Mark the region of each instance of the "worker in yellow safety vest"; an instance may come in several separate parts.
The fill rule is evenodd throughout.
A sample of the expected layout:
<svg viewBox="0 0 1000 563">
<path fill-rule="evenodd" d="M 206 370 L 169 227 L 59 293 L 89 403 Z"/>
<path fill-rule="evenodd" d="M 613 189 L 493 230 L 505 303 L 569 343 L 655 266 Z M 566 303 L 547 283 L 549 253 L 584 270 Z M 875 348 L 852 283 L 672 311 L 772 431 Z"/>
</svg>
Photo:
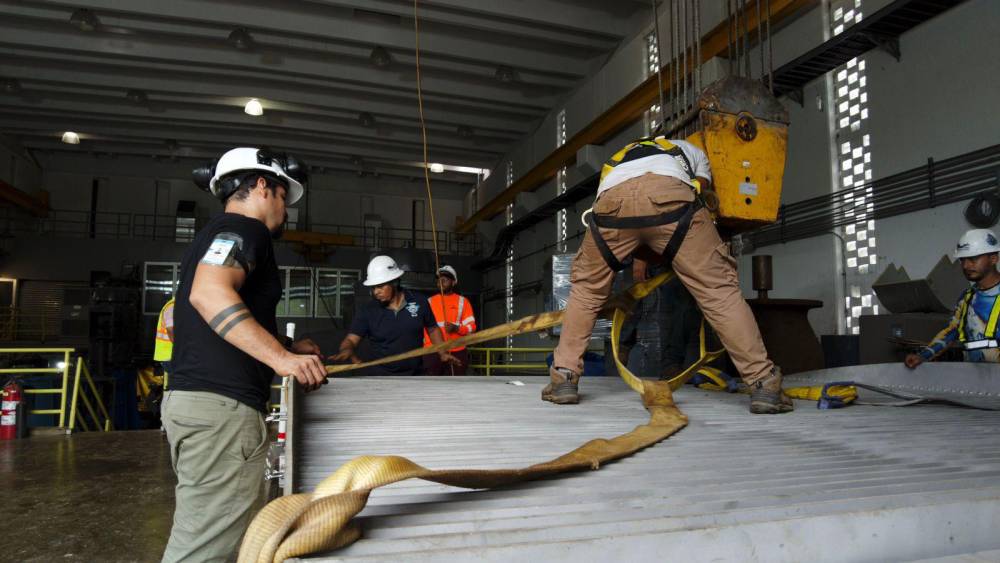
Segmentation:
<svg viewBox="0 0 1000 563">
<path fill-rule="evenodd" d="M 914 369 L 924 362 L 935 359 L 951 346 L 958 345 L 964 350 L 964 360 L 972 362 L 1000 362 L 1000 346 L 997 339 L 997 328 L 1000 315 L 1000 274 L 997 268 L 1000 257 L 1000 241 L 992 230 L 984 229 L 974 229 L 966 232 L 958 242 L 954 256 L 960 263 L 966 278 L 972 284 L 959 299 L 952 318 L 947 326 L 935 336 L 929 345 L 922 348 L 919 352 L 907 355 L 904 362 L 908 368 Z"/>
<path fill-rule="evenodd" d="M 438 284 L 440 292 L 427 298 L 438 325 L 441 329 L 446 340 L 455 340 L 476 331 L 476 322 L 471 302 L 456 291 L 458 281 L 456 269 L 449 265 L 444 265 L 438 271 Z M 452 366 L 446 366 L 436 354 L 424 355 L 424 374 L 429 375 L 465 375 L 469 363 L 468 352 L 464 346 L 448 350 L 459 362 Z M 433 345 L 425 329 L 424 334 L 424 348 Z"/>
<path fill-rule="evenodd" d="M 175 299 L 171 298 L 163 307 L 160 312 L 156 328 L 154 354 L 153 361 L 160 362 L 164 372 L 164 388 L 166 388 L 168 380 L 169 374 L 172 370 L 170 363 L 173 353 L 174 329 L 174 307 Z"/>
</svg>

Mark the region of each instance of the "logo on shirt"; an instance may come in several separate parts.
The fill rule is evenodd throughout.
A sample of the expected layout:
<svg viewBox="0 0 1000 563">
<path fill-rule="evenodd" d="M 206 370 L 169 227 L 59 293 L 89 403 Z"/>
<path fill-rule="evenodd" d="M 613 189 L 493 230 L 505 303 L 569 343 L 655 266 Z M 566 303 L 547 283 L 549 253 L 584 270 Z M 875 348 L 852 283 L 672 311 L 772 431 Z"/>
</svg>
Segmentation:
<svg viewBox="0 0 1000 563">
<path fill-rule="evenodd" d="M 419 309 L 420 308 L 418 304 L 414 302 L 410 302 L 406 305 L 406 309 L 411 315 L 411 317 L 417 317 Z"/>
</svg>

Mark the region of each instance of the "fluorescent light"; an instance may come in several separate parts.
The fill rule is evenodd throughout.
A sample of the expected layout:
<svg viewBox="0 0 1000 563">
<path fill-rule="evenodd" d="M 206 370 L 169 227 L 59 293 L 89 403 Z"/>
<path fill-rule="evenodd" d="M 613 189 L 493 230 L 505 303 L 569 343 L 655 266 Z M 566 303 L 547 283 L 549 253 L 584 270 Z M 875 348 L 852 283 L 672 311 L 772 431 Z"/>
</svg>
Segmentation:
<svg viewBox="0 0 1000 563">
<path fill-rule="evenodd" d="M 263 113 L 263 108 L 260 102 L 255 98 L 248 101 L 244 109 L 245 113 L 252 116 L 261 116 Z"/>
<path fill-rule="evenodd" d="M 476 175 L 477 176 L 488 176 L 490 172 L 488 169 L 464 166 L 460 166 L 440 163 L 432 163 L 426 164 L 423 162 L 408 161 L 401 164 L 422 168 L 426 167 L 431 171 L 435 173 L 441 173 L 445 171 Z"/>
<path fill-rule="evenodd" d="M 71 131 L 67 131 L 63 134 L 61 139 L 63 143 L 77 145 L 80 143 L 80 138 L 78 134 Z"/>
</svg>

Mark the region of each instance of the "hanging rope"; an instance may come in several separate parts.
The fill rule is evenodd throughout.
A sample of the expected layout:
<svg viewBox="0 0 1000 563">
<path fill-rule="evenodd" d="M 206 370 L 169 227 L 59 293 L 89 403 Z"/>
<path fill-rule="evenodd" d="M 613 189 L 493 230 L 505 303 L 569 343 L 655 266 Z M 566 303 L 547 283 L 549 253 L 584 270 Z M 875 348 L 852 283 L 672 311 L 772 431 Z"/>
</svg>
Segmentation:
<svg viewBox="0 0 1000 563">
<path fill-rule="evenodd" d="M 774 81 L 773 58 L 773 44 L 771 34 L 771 19 L 770 0 L 766 0 L 766 29 L 768 48 L 768 65 L 769 87 L 770 93 L 774 95 Z"/>
<path fill-rule="evenodd" d="M 761 82 L 764 82 L 766 73 L 765 58 L 764 48 L 763 29 L 761 10 L 761 4 L 762 0 L 755 0 L 756 8 L 756 18 L 758 41 L 758 48 L 760 56 L 760 70 Z"/>
<path fill-rule="evenodd" d="M 654 29 L 654 35 L 656 43 L 656 53 L 657 69 L 656 69 L 658 84 L 660 121 L 659 125 L 661 129 L 666 130 L 666 112 L 662 71 L 663 63 L 659 27 L 657 7 L 657 0 L 651 0 Z"/>
<path fill-rule="evenodd" d="M 432 240 L 435 263 L 435 281 L 441 267 L 436 224 L 430 178 L 427 134 L 422 97 L 419 33 L 418 0 L 414 0 L 414 21 L 416 86 L 421 133 L 423 157 L 423 167 L 429 214 L 431 222 Z M 446 317 L 447 311 L 443 289 L 438 282 L 438 287 L 441 298 L 442 317 L 446 327 L 448 323 Z M 446 342 L 445 330 L 441 329 L 442 337 Z M 454 376 L 454 366 L 450 365 L 451 373 Z M 460 323 L 460 319 L 456 319 L 456 324 Z"/>
</svg>

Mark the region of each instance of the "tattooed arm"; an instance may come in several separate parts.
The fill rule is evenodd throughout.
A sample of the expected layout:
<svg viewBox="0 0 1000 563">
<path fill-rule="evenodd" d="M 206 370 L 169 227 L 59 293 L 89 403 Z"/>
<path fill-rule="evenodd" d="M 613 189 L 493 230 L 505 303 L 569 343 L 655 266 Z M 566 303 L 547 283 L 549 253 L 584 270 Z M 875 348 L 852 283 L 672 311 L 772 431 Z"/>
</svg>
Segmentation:
<svg viewBox="0 0 1000 563">
<path fill-rule="evenodd" d="M 284 377 L 293 376 L 308 389 L 314 389 L 326 380 L 326 372 L 319 357 L 313 354 L 305 355 L 296 354 L 286 350 L 282 344 L 256 321 L 239 296 L 238 291 L 246 280 L 246 272 L 241 264 L 234 260 L 226 260 L 221 263 L 202 260 L 196 269 L 190 294 L 190 302 L 195 309 L 217 334 L 231 344 L 261 362 L 271 367 L 279 375 Z"/>
</svg>

